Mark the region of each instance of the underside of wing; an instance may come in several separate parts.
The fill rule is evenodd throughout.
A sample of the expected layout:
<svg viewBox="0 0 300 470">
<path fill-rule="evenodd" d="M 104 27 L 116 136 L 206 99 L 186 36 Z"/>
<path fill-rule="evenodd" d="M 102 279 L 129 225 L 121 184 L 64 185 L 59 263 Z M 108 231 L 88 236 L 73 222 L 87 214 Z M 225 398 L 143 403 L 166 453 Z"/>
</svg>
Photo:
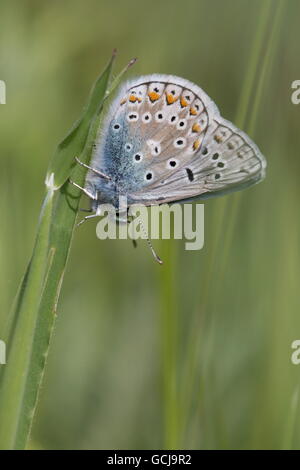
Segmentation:
<svg viewBox="0 0 300 470">
<path fill-rule="evenodd" d="M 209 127 L 212 116 L 218 115 L 218 110 L 213 102 L 200 88 L 188 81 L 177 77 L 165 75 L 150 75 L 133 80 L 123 87 L 111 106 L 99 140 L 92 159 L 92 166 L 108 175 L 116 184 L 120 192 L 146 191 L 157 184 L 161 179 L 171 176 L 174 172 L 195 155 L 201 146 Z M 88 180 L 94 182 L 95 178 L 90 173 Z"/>
<path fill-rule="evenodd" d="M 91 166 L 109 176 L 110 182 L 101 180 L 90 171 L 87 177 L 87 187 L 98 194 L 103 202 L 116 197 L 116 193 L 127 195 L 129 203 L 141 203 L 150 205 L 210 197 L 236 191 L 252 185 L 262 180 L 265 174 L 266 161 L 258 148 L 247 135 L 221 116 L 215 104 L 202 89 L 187 80 L 170 75 L 159 75 L 155 74 L 138 78 L 125 84 L 113 102 L 94 153 Z"/>
<path fill-rule="evenodd" d="M 264 178 L 266 165 L 265 159 L 258 148 L 246 134 L 237 128 L 230 122 L 219 116 L 215 116 L 198 152 L 189 161 L 184 163 L 178 170 L 167 178 L 163 179 L 154 187 L 149 188 L 144 194 L 134 193 L 130 195 L 130 199 L 139 201 L 144 204 L 149 205 L 195 199 L 203 199 L 236 191 L 249 187 L 259 182 Z"/>
</svg>

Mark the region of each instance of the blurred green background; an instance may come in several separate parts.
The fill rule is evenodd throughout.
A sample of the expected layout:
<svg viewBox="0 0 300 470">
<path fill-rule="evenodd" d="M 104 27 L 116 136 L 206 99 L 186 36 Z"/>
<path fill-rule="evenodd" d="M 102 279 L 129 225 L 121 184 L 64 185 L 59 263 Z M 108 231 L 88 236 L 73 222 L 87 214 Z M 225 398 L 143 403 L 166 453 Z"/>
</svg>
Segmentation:
<svg viewBox="0 0 300 470">
<path fill-rule="evenodd" d="M 300 226 L 298 202 L 300 197 L 299 121 L 300 107 L 291 104 L 291 82 L 300 78 L 299 31 L 300 4 L 298 0 L 174 0 L 145 2 L 134 0 L 2 1 L 0 5 L 0 78 L 7 84 L 7 104 L 0 106 L 0 141 L 1 163 L 0 206 L 1 220 L 0 243 L 0 322 L 6 316 L 31 253 L 44 189 L 43 182 L 49 159 L 58 143 L 78 116 L 92 83 L 106 63 L 114 46 L 119 50 L 117 65 L 120 70 L 130 58 L 137 56 L 139 60 L 129 74 L 169 73 L 185 77 L 201 86 L 217 103 L 223 115 L 247 131 L 258 144 L 268 161 L 267 179 L 262 183 L 246 191 L 205 202 L 205 247 L 200 251 L 185 251 L 183 241 L 153 241 L 164 262 L 162 267 L 155 263 L 143 241 L 135 251 L 130 241 L 99 241 L 95 235 L 95 220 L 76 231 L 60 300 L 56 328 L 32 433 L 31 448 L 55 449 L 148 448 L 228 449 L 247 448 L 300 448 L 300 411 L 298 403 L 300 367 L 291 363 L 291 341 L 300 338 L 299 278 L 300 274 L 299 254 Z"/>
</svg>

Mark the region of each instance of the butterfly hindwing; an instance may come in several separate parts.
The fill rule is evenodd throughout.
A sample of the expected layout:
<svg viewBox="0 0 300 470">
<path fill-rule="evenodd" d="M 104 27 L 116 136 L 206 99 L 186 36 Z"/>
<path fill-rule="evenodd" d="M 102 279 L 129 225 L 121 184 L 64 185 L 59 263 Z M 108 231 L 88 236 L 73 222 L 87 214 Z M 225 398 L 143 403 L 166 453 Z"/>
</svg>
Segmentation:
<svg viewBox="0 0 300 470">
<path fill-rule="evenodd" d="M 205 198 L 238 190 L 252 185 L 258 182 L 264 177 L 266 164 L 264 158 L 257 147 L 246 134 L 239 130 L 230 122 L 218 116 L 213 121 L 200 150 L 194 157 L 168 178 L 163 180 L 144 194 L 136 194 L 132 195 L 134 199 L 142 200 L 144 204 L 150 204 L 168 202 L 197 198 Z"/>
</svg>

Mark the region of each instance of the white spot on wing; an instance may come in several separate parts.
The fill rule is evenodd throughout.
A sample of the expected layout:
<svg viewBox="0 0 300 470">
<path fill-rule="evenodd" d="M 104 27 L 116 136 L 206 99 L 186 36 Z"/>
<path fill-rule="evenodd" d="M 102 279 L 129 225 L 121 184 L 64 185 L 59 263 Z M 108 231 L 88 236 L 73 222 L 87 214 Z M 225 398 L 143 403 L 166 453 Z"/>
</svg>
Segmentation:
<svg viewBox="0 0 300 470">
<path fill-rule="evenodd" d="M 161 148 L 160 143 L 151 139 L 148 139 L 146 143 L 150 149 L 151 155 L 156 156 L 160 154 L 161 150 Z"/>
</svg>

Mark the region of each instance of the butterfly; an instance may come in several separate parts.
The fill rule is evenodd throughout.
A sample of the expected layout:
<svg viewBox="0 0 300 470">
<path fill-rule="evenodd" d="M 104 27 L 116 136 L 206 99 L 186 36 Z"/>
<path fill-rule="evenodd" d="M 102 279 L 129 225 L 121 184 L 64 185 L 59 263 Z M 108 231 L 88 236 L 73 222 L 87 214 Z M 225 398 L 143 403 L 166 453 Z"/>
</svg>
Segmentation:
<svg viewBox="0 0 300 470">
<path fill-rule="evenodd" d="M 153 74 L 136 78 L 123 85 L 109 108 L 102 130 L 95 144 L 90 166 L 77 162 L 88 168 L 85 187 L 81 189 L 91 198 L 91 209 L 95 214 L 84 219 L 98 215 L 100 204 L 109 203 L 119 209 L 119 195 L 127 196 L 127 205 L 140 204 L 148 206 L 168 203 L 192 201 L 225 194 L 229 192 L 240 190 L 260 182 L 265 176 L 266 160 L 254 142 L 232 123 L 222 117 L 215 103 L 201 88 L 186 79 L 170 75 Z"/>
</svg>

